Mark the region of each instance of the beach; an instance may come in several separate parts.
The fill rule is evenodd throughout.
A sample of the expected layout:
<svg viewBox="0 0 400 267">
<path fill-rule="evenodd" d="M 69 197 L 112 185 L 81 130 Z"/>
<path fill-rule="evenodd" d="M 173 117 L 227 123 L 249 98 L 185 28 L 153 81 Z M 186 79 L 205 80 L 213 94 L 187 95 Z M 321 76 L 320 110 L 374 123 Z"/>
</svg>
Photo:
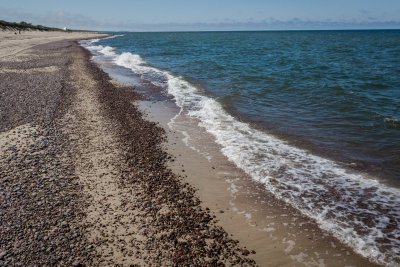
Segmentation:
<svg viewBox="0 0 400 267">
<path fill-rule="evenodd" d="M 135 105 L 153 115 L 155 122 L 161 122 L 166 132 L 177 134 L 168 138 L 177 148 L 167 148 L 185 163 L 177 163 L 176 171 L 184 175 L 206 193 L 202 198 L 207 201 L 228 191 L 233 197 L 227 202 L 232 210 L 249 221 L 264 221 L 257 237 L 273 236 L 275 243 L 282 244 L 287 259 L 310 265 L 317 263 L 337 264 L 344 257 L 335 243 L 317 241 L 317 250 L 307 241 L 314 238 L 307 230 L 319 237 L 325 237 L 318 229 L 349 247 L 358 254 L 380 264 L 398 266 L 398 236 L 399 192 L 397 187 L 396 142 L 399 128 L 389 118 L 396 118 L 395 93 L 396 79 L 388 79 L 384 76 L 371 76 L 378 68 L 368 63 L 371 59 L 367 54 L 376 54 L 381 72 L 392 73 L 394 69 L 388 68 L 397 52 L 394 48 L 398 31 L 321 31 L 239 32 L 114 33 L 110 38 L 82 41 L 81 45 L 92 52 L 94 61 L 115 79 L 135 88 L 143 97 Z M 279 231 L 276 225 L 293 227 L 294 233 L 275 236 Z M 250 205 L 243 199 L 232 201 L 244 192 L 255 196 Z M 313 227 L 304 227 L 296 212 L 315 223 Z M 356 50 L 359 44 L 361 38 L 366 50 Z M 267 242 L 259 246 L 266 256 Z M 280 211 L 276 215 L 267 213 L 275 207 Z M 289 219 L 284 222 L 273 222 L 276 217 Z M 311 63 L 304 67 L 298 64 L 304 61 Z M 222 181 L 221 186 L 211 183 L 217 180 Z M 182 153 L 182 147 L 191 153 Z"/>
<path fill-rule="evenodd" d="M 0 261 L 6 266 L 46 265 L 59 266 L 298 266 L 376 266 L 373 262 L 358 255 L 332 235 L 320 229 L 316 223 L 267 191 L 223 155 L 220 148 L 211 145 L 208 150 L 211 160 L 188 146 L 182 133 L 193 131 L 199 142 L 208 145 L 213 137 L 207 132 L 202 132 L 184 117 L 176 116 L 178 108 L 163 101 L 147 100 L 128 82 L 118 81 L 118 72 L 91 61 L 92 55 L 77 42 L 81 40 L 106 37 L 95 33 L 45 33 L 33 32 L 16 35 L 11 32 L 2 32 L 0 46 L 0 112 L 0 173 L 1 195 Z M 174 117 L 177 130 L 169 125 Z"/>
<path fill-rule="evenodd" d="M 198 189 L 197 193 L 205 206 L 210 208 L 217 216 L 220 225 L 243 245 L 258 252 L 253 256 L 258 266 L 380 266 L 359 256 L 349 247 L 344 245 L 330 234 L 320 229 L 317 223 L 311 220 L 289 205 L 275 197 L 233 164 L 222 154 L 219 147 L 212 146 L 212 137 L 204 131 L 187 122 L 185 118 L 179 117 L 175 119 L 180 128 L 171 129 L 168 124 L 175 114 L 174 108 L 164 102 L 148 101 L 139 102 L 138 106 L 145 113 L 147 119 L 160 123 L 168 134 L 166 149 L 174 157 L 174 161 L 168 165 L 174 172 L 183 175 L 188 182 Z M 191 140 L 189 144 L 201 143 L 207 147 L 208 155 L 213 160 L 208 160 L 201 151 L 197 151 L 187 144 L 187 136 L 181 134 L 181 129 L 198 140 Z"/>
<path fill-rule="evenodd" d="M 102 36 L 94 34 L 59 34 L 55 36 L 41 38 L 40 33 L 35 33 L 35 38 L 23 42 L 24 36 L 17 36 L 18 40 L 9 39 L 1 51 L 1 167 L 1 262 L 6 266 L 46 265 L 69 266 L 78 266 L 195 265 L 239 264 L 252 267 L 254 263 L 250 256 L 251 252 L 237 244 L 215 221 L 214 215 L 200 206 L 200 201 L 194 194 L 194 189 L 165 167 L 168 156 L 160 147 L 165 137 L 162 129 L 142 118 L 140 113 L 131 103 L 137 97 L 130 88 L 116 87 L 103 72 L 91 63 L 89 53 L 79 46 L 75 40 Z"/>
</svg>

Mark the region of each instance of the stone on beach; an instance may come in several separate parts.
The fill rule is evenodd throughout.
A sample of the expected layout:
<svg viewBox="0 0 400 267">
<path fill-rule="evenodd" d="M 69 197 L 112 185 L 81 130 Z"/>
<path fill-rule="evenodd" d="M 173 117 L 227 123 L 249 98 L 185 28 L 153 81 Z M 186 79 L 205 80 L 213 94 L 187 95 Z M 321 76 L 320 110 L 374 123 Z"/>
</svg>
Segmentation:
<svg viewBox="0 0 400 267">
<path fill-rule="evenodd" d="M 106 74 L 90 61 L 91 55 L 74 41 L 62 40 L 29 46 L 21 51 L 8 51 L 0 59 L 0 69 L 13 71 L 0 71 L 1 108 L 0 135 L 0 189 L 1 193 L 0 214 L 0 262 L 6 266 L 54 265 L 61 266 L 119 265 L 123 266 L 162 265 L 234 265 L 251 266 L 255 265 L 249 254 L 216 223 L 208 210 L 202 208 L 193 188 L 165 166 L 170 157 L 163 149 L 162 144 L 165 140 L 165 132 L 153 122 L 146 121 L 140 111 L 130 103 L 140 98 L 132 88 L 115 86 Z"/>
</svg>

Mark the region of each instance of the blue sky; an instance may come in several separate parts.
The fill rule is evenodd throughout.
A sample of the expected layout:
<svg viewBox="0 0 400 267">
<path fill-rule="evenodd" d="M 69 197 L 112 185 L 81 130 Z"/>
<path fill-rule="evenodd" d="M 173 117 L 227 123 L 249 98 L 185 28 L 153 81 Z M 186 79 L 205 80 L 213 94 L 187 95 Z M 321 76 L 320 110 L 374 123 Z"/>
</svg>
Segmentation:
<svg viewBox="0 0 400 267">
<path fill-rule="evenodd" d="M 400 28 L 400 0 L 111 0 L 0 0 L 0 19 L 15 21 L 28 21 L 35 24 L 82 29 L 107 30 L 155 31 L 182 30 L 262 30 L 297 29 L 337 29 Z"/>
</svg>

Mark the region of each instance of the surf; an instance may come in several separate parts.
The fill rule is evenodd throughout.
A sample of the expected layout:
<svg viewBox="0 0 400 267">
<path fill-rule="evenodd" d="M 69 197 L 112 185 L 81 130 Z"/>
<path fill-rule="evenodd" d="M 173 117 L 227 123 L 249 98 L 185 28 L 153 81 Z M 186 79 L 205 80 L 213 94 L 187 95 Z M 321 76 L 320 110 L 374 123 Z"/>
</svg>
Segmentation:
<svg viewBox="0 0 400 267">
<path fill-rule="evenodd" d="M 226 111 L 217 99 L 204 95 L 197 87 L 177 74 L 151 66 L 140 55 L 129 52 L 118 53 L 116 49 L 108 46 L 94 45 L 99 41 L 95 41 L 82 44 L 91 51 L 106 57 L 116 65 L 129 69 L 137 75 L 163 88 L 168 94 L 172 96 L 181 113 L 197 120 L 199 126 L 203 128 L 215 138 L 215 142 L 222 147 L 222 152 L 228 159 L 279 198 L 293 206 L 309 217 L 317 221 L 321 228 L 331 233 L 337 238 L 354 249 L 359 254 L 383 264 L 396 265 L 400 260 L 400 231 L 398 226 L 400 221 L 400 193 L 398 189 L 387 186 L 377 180 L 362 173 L 347 169 L 335 161 L 316 155 L 304 149 L 296 147 L 267 132 L 256 129 L 246 122 L 240 121 Z M 389 243 L 382 243 L 386 239 Z"/>
</svg>

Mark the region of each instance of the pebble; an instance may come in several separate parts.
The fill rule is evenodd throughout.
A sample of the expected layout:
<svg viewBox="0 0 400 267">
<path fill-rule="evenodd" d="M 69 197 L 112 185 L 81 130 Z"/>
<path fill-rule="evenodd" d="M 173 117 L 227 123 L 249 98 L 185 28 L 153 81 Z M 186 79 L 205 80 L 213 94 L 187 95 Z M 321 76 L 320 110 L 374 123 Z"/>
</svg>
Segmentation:
<svg viewBox="0 0 400 267">
<path fill-rule="evenodd" d="M 0 234 L 8 251 L 0 253 L 8 266 L 45 266 L 49 265 L 82 266 L 104 265 L 109 266 L 127 266 L 121 262 L 139 260 L 153 266 L 167 265 L 176 266 L 256 266 L 254 260 L 248 257 L 250 252 L 239 245 L 237 240 L 232 239 L 224 229 L 215 223 L 209 209 L 202 209 L 200 200 L 195 195 L 196 190 L 167 168 L 168 160 L 172 160 L 161 144 L 167 139 L 164 130 L 155 123 L 146 121 L 141 113 L 132 103 L 141 97 L 129 88 L 116 88 L 105 73 L 90 62 L 90 55 L 73 42 L 63 41 L 35 47 L 35 51 L 42 59 L 18 63 L 12 62 L 0 63 L 18 68 L 29 68 L 29 66 L 54 65 L 59 67 L 59 72 L 27 75 L 19 80 L 13 77 L 7 77 L 7 82 L 1 83 L 0 88 L 8 97 L 6 86 L 17 92 L 26 92 L 30 97 L 10 99 L 1 107 L 13 116 L 0 122 L 0 131 L 28 122 L 38 126 L 39 130 L 33 136 L 32 144 L 20 144 L 9 148 L 7 160 L 0 161 L 0 184 L 5 185 L 3 192 L 8 201 L 0 204 L 2 212 Z M 113 122 L 113 131 L 118 138 L 117 145 L 124 153 L 124 159 L 112 175 L 121 177 L 114 182 L 133 193 L 124 200 L 124 212 L 131 212 L 135 215 L 130 222 L 120 222 L 119 212 L 113 215 L 116 221 L 109 225 L 99 225 L 95 227 L 111 227 L 122 224 L 127 232 L 120 235 L 114 230 L 109 232 L 108 236 L 99 236 L 97 241 L 88 240 L 86 230 L 85 220 L 88 199 L 78 178 L 74 179 L 76 144 L 80 139 L 75 136 L 70 138 L 60 120 L 73 105 L 73 87 L 69 69 L 76 56 L 85 56 L 88 70 L 97 84 L 98 102 L 105 120 Z M 109 245 L 114 239 L 119 245 L 119 251 L 110 250 L 99 255 L 97 249 L 104 242 Z M 143 238 L 138 239 L 127 233 L 131 228 L 138 229 Z M 121 260 L 116 260 L 114 256 L 122 253 Z M 90 124 L 100 124 L 101 120 L 93 120 Z M 10 112 L 20 106 L 22 111 Z M 111 208 L 105 206 L 103 212 L 108 212 Z M 74 234 L 76 228 L 80 234 Z"/>
</svg>

